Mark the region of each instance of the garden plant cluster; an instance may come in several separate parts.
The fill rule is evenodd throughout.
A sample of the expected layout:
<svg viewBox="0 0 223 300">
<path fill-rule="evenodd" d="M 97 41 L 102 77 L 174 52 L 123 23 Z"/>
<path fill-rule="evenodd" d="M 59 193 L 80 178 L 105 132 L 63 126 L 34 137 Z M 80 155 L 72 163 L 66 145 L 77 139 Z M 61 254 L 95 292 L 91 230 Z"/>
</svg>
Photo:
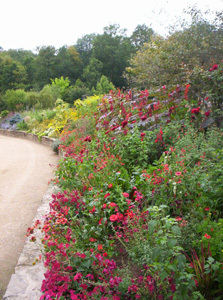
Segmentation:
<svg viewBox="0 0 223 300">
<path fill-rule="evenodd" d="M 53 183 L 60 189 L 54 195 L 50 206 L 51 210 L 42 223 L 45 264 L 47 270 L 42 285 L 42 300 L 57 299 L 133 300 L 164 299 L 182 300 L 191 299 L 222 299 L 223 295 L 223 155 L 223 133 L 221 128 L 222 78 L 222 64 L 215 64 L 209 71 L 197 70 L 190 84 L 168 88 L 164 86 L 155 91 L 143 90 L 139 92 L 131 90 L 124 92 L 117 90 L 100 98 L 76 102 L 73 116 L 60 131 L 60 151 L 64 154 L 58 165 Z M 206 83 L 207 90 L 197 99 L 195 95 L 199 80 Z M 27 230 L 32 241 L 36 240 L 34 227 L 40 226 L 39 222 Z"/>
</svg>

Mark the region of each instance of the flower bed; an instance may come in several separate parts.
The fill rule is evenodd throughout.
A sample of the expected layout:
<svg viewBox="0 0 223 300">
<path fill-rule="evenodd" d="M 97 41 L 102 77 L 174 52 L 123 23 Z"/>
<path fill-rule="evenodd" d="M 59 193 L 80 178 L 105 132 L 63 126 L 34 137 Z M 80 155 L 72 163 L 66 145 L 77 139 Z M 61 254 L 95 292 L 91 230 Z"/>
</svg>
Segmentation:
<svg viewBox="0 0 223 300">
<path fill-rule="evenodd" d="M 51 211 L 46 217 L 43 226 L 44 236 L 46 275 L 42 285 L 43 299 L 117 299 L 222 299 L 223 283 L 222 257 L 223 247 L 223 230 L 222 199 L 223 136 L 221 130 L 214 126 L 205 130 L 199 130 L 201 124 L 210 117 L 204 109 L 192 106 L 188 100 L 189 85 L 183 88 L 178 87 L 168 92 L 165 86 L 152 94 L 146 90 L 134 94 L 130 91 L 124 94 L 118 91 L 102 98 L 97 107 L 78 108 L 78 118 L 69 122 L 69 126 L 62 132 L 60 149 L 65 153 L 57 169 L 55 182 L 60 188 L 60 192 L 54 195 L 51 205 Z M 29 233 L 34 240 L 33 228 L 29 228 Z"/>
</svg>

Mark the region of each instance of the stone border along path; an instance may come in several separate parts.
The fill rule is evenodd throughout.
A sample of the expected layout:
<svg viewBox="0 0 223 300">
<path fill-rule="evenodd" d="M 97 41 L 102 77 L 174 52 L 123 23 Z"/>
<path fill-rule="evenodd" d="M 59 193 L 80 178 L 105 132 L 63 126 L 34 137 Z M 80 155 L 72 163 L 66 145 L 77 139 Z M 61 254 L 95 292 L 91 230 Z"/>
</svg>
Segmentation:
<svg viewBox="0 0 223 300">
<path fill-rule="evenodd" d="M 46 270 L 42 259 L 39 259 L 42 254 L 41 250 L 43 249 L 41 242 L 43 235 L 40 228 L 36 228 L 34 232 L 36 238 L 36 242 L 32 242 L 27 238 L 22 252 L 19 258 L 18 263 L 15 269 L 15 274 L 12 275 L 5 294 L 2 300 L 39 300 L 41 295 L 41 285 L 44 278 L 44 274 Z M 33 221 L 33 225 L 36 219 L 43 221 L 43 216 L 49 212 L 49 204 L 52 200 L 51 196 L 55 189 L 54 187 L 50 187 L 43 197 L 40 207 L 38 208 L 36 216 Z"/>
<path fill-rule="evenodd" d="M 15 271 L 12 275 L 5 293 L 2 300 L 39 300 L 41 296 L 41 287 L 44 276 L 45 271 L 46 271 L 42 257 L 42 253 L 43 247 L 41 241 L 43 237 L 43 233 L 41 231 L 41 227 L 35 228 L 34 234 L 36 238 L 36 242 L 32 242 L 27 238 L 22 252 L 20 255 Z M 38 220 L 43 221 L 46 214 L 50 211 L 49 204 L 52 199 L 51 194 L 55 193 L 56 187 L 50 186 L 47 191 L 44 195 L 41 203 L 38 209 L 35 217 L 33 221 L 32 226 L 33 226 L 35 221 Z M 38 136 L 34 135 L 24 132 L 20 131 L 4 130 L 0 129 L 0 134 L 8 136 L 23 138 L 37 142 L 41 142 L 43 144 L 48 146 L 52 146 L 54 139 L 46 137 L 42 137 L 42 141 L 39 141 Z"/>
</svg>

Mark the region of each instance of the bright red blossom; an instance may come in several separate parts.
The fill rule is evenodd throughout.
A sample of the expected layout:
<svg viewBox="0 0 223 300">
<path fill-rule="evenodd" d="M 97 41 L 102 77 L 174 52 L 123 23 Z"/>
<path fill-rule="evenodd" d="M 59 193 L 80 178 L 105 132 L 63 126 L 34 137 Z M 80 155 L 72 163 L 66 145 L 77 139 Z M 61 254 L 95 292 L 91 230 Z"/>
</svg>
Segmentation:
<svg viewBox="0 0 223 300">
<path fill-rule="evenodd" d="M 129 194 L 125 192 L 123 194 L 124 197 L 129 197 Z"/>
<path fill-rule="evenodd" d="M 110 216 L 110 221 L 113 222 L 117 221 L 118 219 L 117 215 L 114 214 Z"/>
<path fill-rule="evenodd" d="M 191 110 L 192 115 L 193 114 L 199 114 L 200 110 L 200 107 L 198 107 Z"/>
<path fill-rule="evenodd" d="M 212 237 L 210 235 L 206 234 L 203 236 L 207 239 L 210 239 Z"/>
</svg>

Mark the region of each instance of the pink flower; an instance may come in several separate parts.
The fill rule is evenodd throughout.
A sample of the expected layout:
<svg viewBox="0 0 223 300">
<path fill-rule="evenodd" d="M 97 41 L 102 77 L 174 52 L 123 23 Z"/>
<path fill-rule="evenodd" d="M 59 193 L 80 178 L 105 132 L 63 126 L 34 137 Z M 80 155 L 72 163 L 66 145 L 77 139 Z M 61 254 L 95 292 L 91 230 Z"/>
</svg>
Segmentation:
<svg viewBox="0 0 223 300">
<path fill-rule="evenodd" d="M 218 65 L 216 64 L 214 64 L 212 68 L 209 69 L 210 72 L 211 70 L 211 72 L 218 69 Z"/>
<path fill-rule="evenodd" d="M 212 237 L 210 235 L 206 234 L 203 236 L 207 239 L 210 239 Z"/>
<path fill-rule="evenodd" d="M 129 194 L 125 192 L 123 194 L 124 197 L 129 197 Z"/>
<path fill-rule="evenodd" d="M 76 281 L 77 281 L 82 278 L 83 275 L 81 273 L 77 273 L 74 277 L 73 280 Z"/>
<path fill-rule="evenodd" d="M 113 222 L 117 221 L 118 219 L 117 215 L 114 214 L 110 216 L 110 221 Z"/>
<path fill-rule="evenodd" d="M 180 176 L 182 173 L 178 171 L 178 172 L 175 173 L 176 176 Z"/>
</svg>

